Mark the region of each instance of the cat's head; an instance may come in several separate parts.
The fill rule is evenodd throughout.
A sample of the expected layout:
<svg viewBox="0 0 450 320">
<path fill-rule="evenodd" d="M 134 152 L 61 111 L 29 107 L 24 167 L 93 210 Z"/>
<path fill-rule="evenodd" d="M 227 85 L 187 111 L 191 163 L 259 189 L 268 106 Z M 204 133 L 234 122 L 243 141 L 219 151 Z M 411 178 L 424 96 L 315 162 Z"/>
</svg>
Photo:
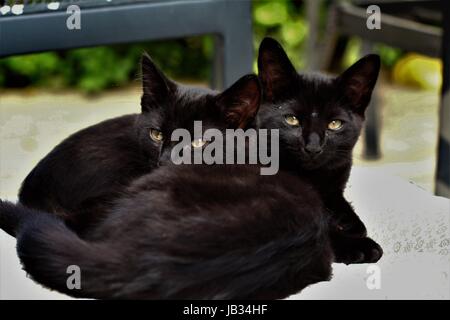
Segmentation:
<svg viewBox="0 0 450 320">
<path fill-rule="evenodd" d="M 262 41 L 259 51 L 258 61 L 259 75 L 262 85 L 264 98 L 258 116 L 258 124 L 261 128 L 280 129 L 280 145 L 281 161 L 285 160 L 304 169 L 316 169 L 329 165 L 337 166 L 351 162 L 351 152 L 358 139 L 364 119 L 364 114 L 370 100 L 378 75 L 380 67 L 380 61 L 379 56 L 372 54 L 362 58 L 337 77 L 332 77 L 316 74 L 308 75 L 298 74 L 280 44 L 272 39 L 266 38 Z"/>
<path fill-rule="evenodd" d="M 247 128 L 253 123 L 259 108 L 261 97 L 260 85 L 256 75 L 250 75 L 244 76 L 222 93 L 210 90 L 185 86 L 176 83 L 165 76 L 147 55 L 143 55 L 142 62 L 143 94 L 141 101 L 142 112 L 139 116 L 137 122 L 138 135 L 141 147 L 151 163 L 156 164 L 170 160 L 171 149 L 178 143 L 171 140 L 172 132 L 177 129 L 187 129 L 194 140 L 192 148 L 203 147 L 202 141 L 198 141 L 198 137 L 194 136 L 194 121 L 202 121 L 202 131 L 213 128 L 223 131 L 227 129 Z"/>
</svg>

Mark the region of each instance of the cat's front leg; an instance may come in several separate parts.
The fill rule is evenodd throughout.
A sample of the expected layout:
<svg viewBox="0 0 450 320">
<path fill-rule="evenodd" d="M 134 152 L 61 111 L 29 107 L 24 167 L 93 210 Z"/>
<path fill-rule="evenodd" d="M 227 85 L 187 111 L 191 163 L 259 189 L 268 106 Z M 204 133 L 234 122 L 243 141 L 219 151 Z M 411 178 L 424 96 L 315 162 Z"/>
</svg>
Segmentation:
<svg viewBox="0 0 450 320">
<path fill-rule="evenodd" d="M 331 219 L 331 228 L 336 230 L 336 232 L 341 233 L 346 236 L 351 237 L 362 238 L 367 236 L 367 230 L 364 224 L 357 215 L 352 207 L 347 201 L 342 194 L 338 195 L 334 195 L 326 200 L 327 207 L 330 211 Z"/>
<path fill-rule="evenodd" d="M 331 220 L 330 223 L 330 237 L 335 257 L 335 262 L 348 264 L 361 263 L 373 263 L 377 261 L 381 258 L 383 251 L 379 244 L 367 237 L 367 230 L 364 224 L 357 215 L 351 206 L 341 194 L 328 199 L 327 206 L 330 211 Z"/>
</svg>

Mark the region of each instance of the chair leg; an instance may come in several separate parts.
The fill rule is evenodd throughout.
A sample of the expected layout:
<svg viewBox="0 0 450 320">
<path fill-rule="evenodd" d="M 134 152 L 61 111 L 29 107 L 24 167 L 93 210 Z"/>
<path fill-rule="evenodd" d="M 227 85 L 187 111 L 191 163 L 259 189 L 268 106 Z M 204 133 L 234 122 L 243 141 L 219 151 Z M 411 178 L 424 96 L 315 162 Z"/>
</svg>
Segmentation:
<svg viewBox="0 0 450 320">
<path fill-rule="evenodd" d="M 378 112 L 379 107 L 378 98 L 376 90 L 372 93 L 372 98 L 366 113 L 366 118 L 364 130 L 364 149 L 363 154 L 364 158 L 373 160 L 380 158 L 381 155 L 379 143 L 380 129 L 380 121 Z"/>
<path fill-rule="evenodd" d="M 319 57 L 317 57 L 319 38 L 318 34 L 319 24 L 319 11 L 323 0 L 306 0 L 307 18 L 309 26 L 309 32 L 307 40 L 307 51 L 306 49 L 307 64 L 306 66 L 308 71 L 316 71 L 320 69 L 319 62 Z"/>
<path fill-rule="evenodd" d="M 325 70 L 332 73 L 339 73 L 341 70 L 341 65 L 342 59 L 346 49 L 348 41 L 348 36 L 339 33 L 339 26 L 338 24 L 340 12 L 338 6 L 332 5 L 328 11 L 327 18 L 326 32 L 325 33 L 323 44 L 320 56 L 316 62 L 320 63 L 319 70 Z M 317 50 L 313 53 L 317 55 Z"/>
<path fill-rule="evenodd" d="M 380 124 L 381 120 L 379 116 L 379 103 L 378 90 L 375 89 L 372 94 L 372 98 L 370 103 L 366 112 L 366 119 L 364 131 L 364 147 L 363 156 L 367 159 L 378 159 L 381 155 L 379 143 L 380 129 Z M 372 53 L 373 45 L 372 43 L 367 41 L 363 41 L 362 46 L 361 54 L 364 55 Z"/>
<path fill-rule="evenodd" d="M 213 65 L 213 70 L 212 87 L 216 89 L 221 89 L 229 87 L 233 83 L 240 77 L 244 75 L 252 72 L 253 66 L 253 44 L 251 10 L 251 2 L 248 0 L 242 0 L 240 1 L 232 1 L 226 2 L 227 8 L 226 13 L 226 18 L 224 22 L 222 34 L 215 36 L 215 53 Z M 233 17 L 233 23 L 229 23 L 231 17 Z"/>
<path fill-rule="evenodd" d="M 443 78 L 441 102 L 439 117 L 440 122 L 439 129 L 439 135 L 437 161 L 436 184 L 436 194 L 442 196 L 450 198 L 450 3 L 442 1 L 444 9 L 442 46 Z"/>
<path fill-rule="evenodd" d="M 326 63 L 323 69 L 328 71 L 332 73 L 340 73 L 342 70 L 342 63 L 349 39 L 348 36 L 340 35 L 335 37 L 334 44 L 334 48 L 325 50 L 330 50 L 331 53 L 329 54 L 330 58 L 326 60 Z"/>
<path fill-rule="evenodd" d="M 211 79 L 211 83 L 210 85 L 212 89 L 222 90 L 224 87 L 224 43 L 222 35 L 215 35 L 213 39 L 214 43 L 214 51 Z"/>
</svg>

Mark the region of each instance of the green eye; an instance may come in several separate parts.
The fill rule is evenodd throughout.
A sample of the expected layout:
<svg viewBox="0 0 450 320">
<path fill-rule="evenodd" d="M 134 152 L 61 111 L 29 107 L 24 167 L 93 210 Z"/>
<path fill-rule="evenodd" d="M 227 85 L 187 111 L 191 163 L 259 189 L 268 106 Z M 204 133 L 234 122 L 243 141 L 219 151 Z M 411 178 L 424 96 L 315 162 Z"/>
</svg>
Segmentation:
<svg viewBox="0 0 450 320">
<path fill-rule="evenodd" d="M 338 120 L 335 120 L 331 121 L 328 125 L 328 129 L 331 130 L 335 131 L 340 129 L 343 125 L 342 121 Z"/>
<path fill-rule="evenodd" d="M 286 117 L 285 115 L 285 119 L 286 123 L 292 126 L 299 126 L 299 121 L 296 116 L 291 115 L 287 115 Z"/>
<path fill-rule="evenodd" d="M 157 142 L 159 142 L 163 141 L 164 138 L 162 132 L 158 130 L 154 129 L 150 129 L 149 134 L 151 139 Z"/>
<path fill-rule="evenodd" d="M 198 139 L 196 139 L 191 142 L 192 147 L 196 148 L 200 148 L 206 144 L 206 141 L 200 138 Z"/>
</svg>

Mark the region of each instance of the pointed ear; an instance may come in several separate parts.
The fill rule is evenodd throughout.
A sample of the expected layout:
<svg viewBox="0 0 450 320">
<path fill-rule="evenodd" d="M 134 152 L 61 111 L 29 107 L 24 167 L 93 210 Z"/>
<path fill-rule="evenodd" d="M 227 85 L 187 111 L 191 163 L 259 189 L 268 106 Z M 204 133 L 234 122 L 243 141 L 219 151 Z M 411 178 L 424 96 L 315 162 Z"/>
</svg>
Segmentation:
<svg viewBox="0 0 450 320">
<path fill-rule="evenodd" d="M 258 56 L 258 68 L 259 78 L 262 84 L 264 97 L 266 101 L 274 101 L 274 99 L 288 89 L 292 82 L 294 80 L 298 77 L 297 72 L 280 44 L 274 39 L 266 37 L 261 43 Z"/>
<path fill-rule="evenodd" d="M 338 77 L 337 80 L 340 87 L 351 103 L 354 109 L 359 113 L 363 114 L 369 103 L 371 98 L 371 95 L 377 80 L 380 68 L 380 57 L 375 54 L 371 54 L 362 58 L 351 66 Z"/>
<path fill-rule="evenodd" d="M 143 95 L 141 101 L 142 112 L 149 111 L 149 108 L 163 104 L 173 92 L 175 88 L 175 84 L 163 74 L 148 55 L 144 53 L 141 60 L 141 69 L 142 77 Z"/>
<path fill-rule="evenodd" d="M 229 88 L 219 95 L 218 94 L 216 102 L 230 127 L 233 128 L 245 128 L 255 117 L 259 109 L 261 98 L 261 90 L 257 75 L 246 75 L 241 78 Z"/>
</svg>

